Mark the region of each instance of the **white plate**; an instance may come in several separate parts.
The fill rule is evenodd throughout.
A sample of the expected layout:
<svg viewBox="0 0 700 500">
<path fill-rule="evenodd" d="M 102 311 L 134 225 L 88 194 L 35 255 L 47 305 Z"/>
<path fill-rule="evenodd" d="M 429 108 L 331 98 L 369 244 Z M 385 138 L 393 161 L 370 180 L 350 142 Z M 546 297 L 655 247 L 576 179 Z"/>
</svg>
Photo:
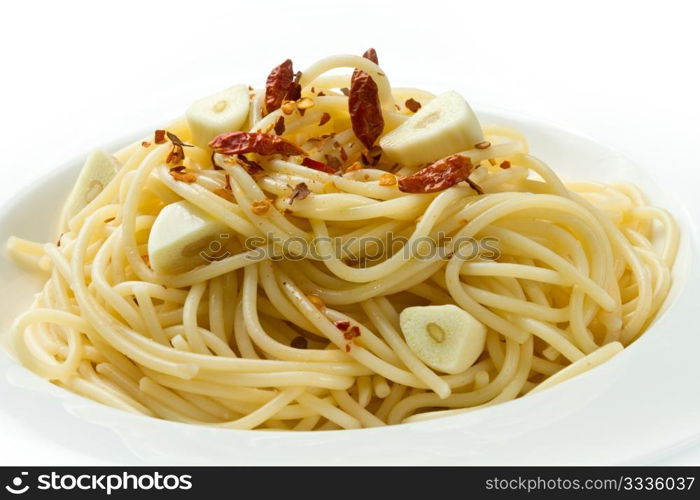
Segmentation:
<svg viewBox="0 0 700 500">
<path fill-rule="evenodd" d="M 117 411 L 57 388 L 20 366 L 5 352 L 0 352 L 1 383 L 24 388 L 30 403 L 22 408 L 24 412 L 42 412 L 54 407 L 58 397 L 67 412 L 85 421 L 79 430 L 88 435 L 97 424 L 115 430 L 129 449 L 144 461 L 162 464 L 476 464 L 595 464 L 648 462 L 700 441 L 700 362 L 700 337 L 697 333 L 697 299 L 700 295 L 698 230 L 687 209 L 697 209 L 698 200 L 680 200 L 671 195 L 681 179 L 668 176 L 660 183 L 649 174 L 653 165 L 637 165 L 613 151 L 586 138 L 551 125 L 510 114 L 480 112 L 484 123 L 507 123 L 518 127 L 530 141 L 532 153 L 548 162 L 565 179 L 634 182 L 651 195 L 653 202 L 672 211 L 681 226 L 683 235 L 678 262 L 674 270 L 674 285 L 662 315 L 639 341 L 606 364 L 550 390 L 504 404 L 434 421 L 374 429 L 309 433 L 233 431 L 167 422 Z M 30 189 L 18 194 L 0 209 L 0 243 L 13 234 L 41 241 L 51 237 L 59 209 L 83 161 L 78 158 L 38 180 Z M 42 279 L 28 275 L 5 255 L 0 262 L 0 332 L 6 332 L 16 314 L 28 306 Z M 110 151 L 127 143 L 127 139 L 103 148 Z M 63 428 L 52 428 L 52 433 L 63 433 Z"/>
</svg>

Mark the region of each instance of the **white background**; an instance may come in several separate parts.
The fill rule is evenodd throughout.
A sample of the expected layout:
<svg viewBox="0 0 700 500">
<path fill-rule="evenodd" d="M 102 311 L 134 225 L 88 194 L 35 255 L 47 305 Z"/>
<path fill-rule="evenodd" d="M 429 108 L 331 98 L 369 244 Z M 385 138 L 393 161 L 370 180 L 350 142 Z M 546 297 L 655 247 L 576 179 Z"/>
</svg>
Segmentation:
<svg viewBox="0 0 700 500">
<path fill-rule="evenodd" d="M 446 2 L 434 0 L 419 2 L 318 1 L 194 1 L 11 2 L 0 15 L 0 87 L 0 130 L 2 157 L 0 199 L 4 199 L 62 162 L 117 137 L 158 124 L 182 113 L 192 100 L 234 83 L 262 84 L 270 69 L 289 56 L 298 70 L 324 56 L 335 53 L 362 53 L 369 45 L 377 48 L 382 66 L 394 84 L 423 83 L 441 91 L 453 85 L 467 92 L 472 105 L 496 107 L 559 123 L 628 154 L 641 137 L 650 149 L 684 148 L 691 154 L 700 142 L 700 97 L 698 13 L 690 9 L 691 2 L 536 2 Z M 40 464 L 51 465 L 137 463 L 110 432 L 94 427 L 87 437 L 78 421 L 51 408 L 49 414 L 26 417 L 21 408 L 3 408 L 4 386 L 0 386 L 0 465 Z M 666 175 L 690 175 L 700 169 L 697 155 L 688 154 L 692 168 L 660 164 Z M 700 464 L 700 448 L 666 460 L 670 464 Z M 694 173 L 681 196 L 697 195 L 699 175 Z"/>
</svg>

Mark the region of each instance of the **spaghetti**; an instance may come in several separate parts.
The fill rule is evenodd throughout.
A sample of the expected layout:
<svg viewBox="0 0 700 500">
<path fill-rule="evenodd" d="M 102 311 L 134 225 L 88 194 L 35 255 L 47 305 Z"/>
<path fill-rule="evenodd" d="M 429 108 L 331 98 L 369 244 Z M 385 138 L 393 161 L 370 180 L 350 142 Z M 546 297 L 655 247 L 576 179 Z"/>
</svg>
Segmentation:
<svg viewBox="0 0 700 500">
<path fill-rule="evenodd" d="M 363 73 L 376 87 L 384 135 L 398 127 L 434 97 L 423 90 L 393 88 L 377 64 L 368 57 L 334 56 L 315 63 L 285 87 L 283 98 L 266 100 L 266 91 L 251 90 L 247 131 L 282 138 L 304 154 L 215 153 L 200 144 L 189 146 L 193 133 L 185 118 L 168 125 L 169 140 L 161 133 L 125 147 L 114 155 L 119 167 L 113 179 L 82 210 L 63 220 L 59 242 L 42 245 L 13 237 L 9 249 L 50 275 L 31 309 L 17 318 L 12 331 L 14 351 L 24 365 L 57 385 L 115 408 L 163 419 L 235 429 L 316 430 L 364 428 L 422 420 L 504 402 L 544 389 L 609 359 L 644 333 L 667 296 L 679 235 L 675 222 L 666 211 L 648 205 L 636 187 L 582 182 L 564 184 L 549 167 L 529 153 L 526 139 L 514 129 L 486 125 L 482 142 L 454 152 L 469 160 L 469 180 L 432 192 L 404 192 L 398 184 L 424 166 L 396 164 L 361 137 L 346 94 L 358 86 L 356 78 L 330 73 L 344 67 Z M 426 365 L 409 346 L 401 330 L 399 316 L 406 307 L 453 303 L 487 327 L 485 346 L 476 362 L 460 373 L 444 374 Z M 150 231 L 164 207 L 184 200 L 223 225 L 233 237 L 216 245 L 220 252 L 193 268 L 172 274 L 155 271 L 147 257 Z M 403 252 L 428 241 L 428 253 L 420 256 Z M 470 241 L 475 251 L 466 259 L 458 242 Z M 395 236 L 394 247 L 379 244 Z M 339 246 L 354 255 L 338 254 Z"/>
</svg>

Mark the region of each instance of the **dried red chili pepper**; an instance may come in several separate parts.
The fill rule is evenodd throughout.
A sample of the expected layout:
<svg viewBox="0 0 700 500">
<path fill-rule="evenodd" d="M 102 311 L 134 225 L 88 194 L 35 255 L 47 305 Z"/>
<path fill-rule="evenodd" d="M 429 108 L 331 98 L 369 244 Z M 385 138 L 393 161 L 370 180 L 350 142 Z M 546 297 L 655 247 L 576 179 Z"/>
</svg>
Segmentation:
<svg viewBox="0 0 700 500">
<path fill-rule="evenodd" d="M 302 165 L 315 170 L 331 174 L 335 174 L 337 171 L 326 164 L 322 162 L 311 159 L 312 158 L 305 157 L 302 161 Z"/>
<path fill-rule="evenodd" d="M 348 102 L 352 128 L 357 137 L 369 150 L 384 130 L 384 123 L 378 93 L 378 88 L 371 76 L 360 70 L 355 70 L 352 76 Z M 378 65 L 378 61 L 375 49 L 368 49 L 363 56 Z"/>
<path fill-rule="evenodd" d="M 306 155 L 305 151 L 294 144 L 276 135 L 256 132 L 242 132 L 238 131 L 225 133 L 218 136 L 211 141 L 209 145 L 215 152 L 228 155 L 250 153 L 254 153 L 265 156 L 279 154 L 287 156 Z"/>
<path fill-rule="evenodd" d="M 301 76 L 299 71 L 296 75 L 293 71 L 293 65 L 292 60 L 288 59 L 281 64 L 273 69 L 269 75 L 266 82 L 265 103 L 265 115 L 279 108 L 284 100 L 298 100 L 301 96 L 301 88 L 298 82 Z"/>
<path fill-rule="evenodd" d="M 469 158 L 459 155 L 451 155 L 435 162 L 423 168 L 411 175 L 403 178 L 399 180 L 399 190 L 403 192 L 414 193 L 430 193 L 444 190 L 460 182 L 465 181 L 469 182 L 468 177 L 473 170 L 473 166 Z"/>
<path fill-rule="evenodd" d="M 378 59 L 376 51 L 374 48 L 369 48 L 363 55 L 362 57 L 369 60 L 378 65 Z M 352 79 L 353 79 L 360 74 L 363 73 L 361 70 L 355 69 L 353 72 Z"/>
</svg>

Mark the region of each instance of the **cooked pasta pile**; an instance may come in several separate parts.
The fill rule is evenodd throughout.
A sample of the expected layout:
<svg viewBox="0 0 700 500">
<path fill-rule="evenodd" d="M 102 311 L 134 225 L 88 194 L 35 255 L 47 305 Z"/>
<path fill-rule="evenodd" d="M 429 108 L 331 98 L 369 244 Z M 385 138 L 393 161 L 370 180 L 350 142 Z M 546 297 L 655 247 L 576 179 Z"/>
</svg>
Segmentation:
<svg viewBox="0 0 700 500">
<path fill-rule="evenodd" d="M 116 408 L 163 419 L 235 429 L 316 430 L 351 429 L 412 422 L 501 403 L 550 387 L 612 357 L 644 333 L 667 296 L 679 235 L 675 222 L 664 210 L 648 205 L 640 192 L 631 184 L 563 183 L 550 167 L 529 153 L 527 141 L 517 130 L 486 124 L 480 141 L 453 152 L 461 164 L 439 164 L 467 176 L 449 180 L 431 162 L 405 165 L 384 154 L 380 139 L 404 124 L 435 98 L 425 90 L 392 87 L 379 66 L 368 56 L 329 56 L 296 75 L 279 95 L 281 65 L 262 89 L 249 91 L 243 134 L 222 134 L 208 145 L 198 140 L 191 121 L 184 118 L 115 153 L 116 175 L 84 206 L 64 219 L 57 242 L 39 244 L 13 237 L 8 244 L 13 253 L 49 275 L 33 306 L 16 320 L 12 333 L 15 353 L 24 365 L 57 385 Z M 401 311 L 411 307 L 454 304 L 486 328 L 475 362 L 453 374 L 431 367 L 408 342 L 401 324 Z M 194 246 L 202 261 L 172 273 L 160 272 L 149 250 L 151 230 L 165 207 L 184 201 L 228 230 L 226 236 Z M 426 167 L 439 178 L 431 189 L 426 186 Z M 338 67 L 356 71 L 354 76 L 331 73 Z M 413 247 L 424 250 L 420 255 L 403 251 Z"/>
</svg>

